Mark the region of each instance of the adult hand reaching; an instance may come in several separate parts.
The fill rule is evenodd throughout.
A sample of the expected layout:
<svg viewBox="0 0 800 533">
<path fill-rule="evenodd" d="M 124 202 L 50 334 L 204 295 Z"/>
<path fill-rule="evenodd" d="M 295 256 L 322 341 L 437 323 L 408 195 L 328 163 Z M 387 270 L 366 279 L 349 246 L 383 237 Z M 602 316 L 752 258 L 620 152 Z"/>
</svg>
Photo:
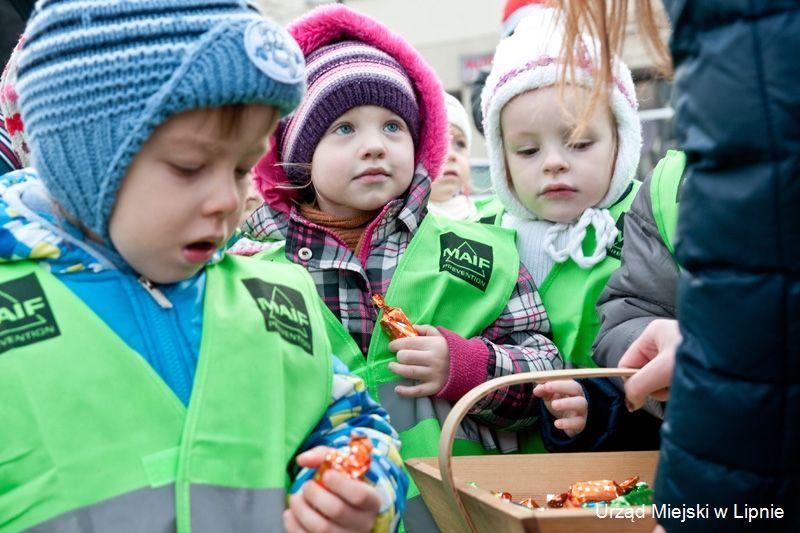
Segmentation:
<svg viewBox="0 0 800 533">
<path fill-rule="evenodd" d="M 625 384 L 626 401 L 629 411 L 637 410 L 643 406 L 648 396 L 660 401 L 668 400 L 670 385 L 674 368 L 676 348 L 682 339 L 678 326 L 677 320 L 669 319 L 658 319 L 651 322 L 637 339 L 631 345 L 620 360 L 618 366 L 624 368 L 641 369 L 637 373 L 628 379 Z"/>
</svg>

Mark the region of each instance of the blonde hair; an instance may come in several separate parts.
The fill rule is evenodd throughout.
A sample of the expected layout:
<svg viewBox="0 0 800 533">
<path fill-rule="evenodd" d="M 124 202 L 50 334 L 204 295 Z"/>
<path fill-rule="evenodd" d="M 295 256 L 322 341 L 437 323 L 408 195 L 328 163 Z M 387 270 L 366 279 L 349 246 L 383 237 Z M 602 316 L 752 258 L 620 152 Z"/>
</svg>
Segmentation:
<svg viewBox="0 0 800 533">
<path fill-rule="evenodd" d="M 580 52 L 583 46 L 582 33 L 599 45 L 599 50 L 593 50 L 591 67 L 595 81 L 588 96 L 579 103 L 579 112 L 575 118 L 577 125 L 574 134 L 580 136 L 599 105 L 605 105 L 609 100 L 609 91 L 613 83 L 613 57 L 621 54 L 624 47 L 626 27 L 631 13 L 628 0 L 555 0 L 550 3 L 560 8 L 564 23 L 564 40 L 562 45 L 560 63 L 562 71 L 558 83 L 559 96 L 562 101 L 566 87 L 573 84 L 576 69 L 585 58 Z M 657 72 L 665 77 L 671 77 L 672 64 L 669 52 L 659 33 L 659 28 L 668 24 L 663 11 L 654 3 L 662 0 L 632 0 L 635 8 L 633 15 L 637 22 L 637 30 L 648 54 L 654 61 Z"/>
</svg>

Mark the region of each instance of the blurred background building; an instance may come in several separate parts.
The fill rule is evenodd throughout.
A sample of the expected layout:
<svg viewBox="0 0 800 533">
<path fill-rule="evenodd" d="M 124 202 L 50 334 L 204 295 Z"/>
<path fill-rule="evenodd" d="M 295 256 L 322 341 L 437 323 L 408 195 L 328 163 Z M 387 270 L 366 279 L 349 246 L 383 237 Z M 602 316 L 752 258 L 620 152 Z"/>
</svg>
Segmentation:
<svg viewBox="0 0 800 533">
<path fill-rule="evenodd" d="M 470 86 L 481 68 L 490 65 L 494 50 L 501 34 L 502 18 L 506 0 L 341 0 L 349 7 L 373 17 L 404 37 L 421 52 L 437 73 L 445 89 L 461 100 L 468 109 L 470 105 Z M 653 65 L 631 26 L 628 31 L 624 59 L 633 72 L 640 104 L 640 111 L 645 139 L 639 175 L 645 176 L 669 148 L 675 147 L 671 131 L 670 84 L 656 76 Z M 254 0 L 268 16 L 284 25 L 315 6 L 331 2 L 323 0 Z M 476 130 L 473 136 L 478 142 L 473 142 L 472 155 L 478 162 L 487 155 L 480 136 Z M 664 38 L 668 38 L 668 29 L 664 27 Z M 480 176 L 473 176 L 479 182 Z"/>
</svg>

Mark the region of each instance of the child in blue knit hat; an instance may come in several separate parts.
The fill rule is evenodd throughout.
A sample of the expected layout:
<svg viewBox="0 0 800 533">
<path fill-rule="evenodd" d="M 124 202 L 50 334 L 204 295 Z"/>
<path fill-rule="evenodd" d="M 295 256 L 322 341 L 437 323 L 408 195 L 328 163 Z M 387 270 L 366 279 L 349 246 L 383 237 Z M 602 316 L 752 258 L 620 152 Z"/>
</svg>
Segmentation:
<svg viewBox="0 0 800 533">
<path fill-rule="evenodd" d="M 240 1 L 161 0 L 141 1 L 40 0 L 26 30 L 26 45 L 19 59 L 17 93 L 35 168 L 9 173 L 0 180 L 0 438 L 0 530 L 252 531 L 275 530 L 297 522 L 333 530 L 387 530 L 397 525 L 408 483 L 399 463 L 397 436 L 384 410 L 369 399 L 363 383 L 332 356 L 314 283 L 303 268 L 232 257 L 222 252 L 241 218 L 251 167 L 266 153 L 268 135 L 304 96 L 305 70 L 299 47 L 287 33 Z M 349 452 L 351 437 L 372 458 L 359 480 L 331 470 L 311 480 L 331 449 Z M 286 510 L 287 492 L 302 494 L 303 506 Z"/>
</svg>

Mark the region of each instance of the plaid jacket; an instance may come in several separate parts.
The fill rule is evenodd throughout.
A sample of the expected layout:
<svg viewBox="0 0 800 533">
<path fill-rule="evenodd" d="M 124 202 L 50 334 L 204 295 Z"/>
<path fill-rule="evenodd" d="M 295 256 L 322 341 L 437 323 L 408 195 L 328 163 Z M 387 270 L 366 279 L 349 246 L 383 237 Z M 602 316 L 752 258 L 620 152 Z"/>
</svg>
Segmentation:
<svg viewBox="0 0 800 533">
<path fill-rule="evenodd" d="M 368 227 L 358 257 L 333 233 L 306 220 L 295 206 L 288 215 L 264 203 L 246 222 L 243 232 L 250 241 L 267 242 L 286 240 L 286 258 L 308 269 L 324 302 L 341 321 L 365 355 L 368 351 L 371 335 L 376 323 L 377 312 L 370 299 L 373 293 L 385 294 L 402 255 L 427 212 L 427 202 L 430 191 L 430 179 L 420 166 L 407 194 L 389 203 Z M 563 362 L 554 344 L 548 337 L 550 326 L 544 307 L 528 271 L 521 265 L 517 284 L 505 309 L 480 337 L 491 351 L 486 370 L 486 380 L 510 374 L 563 368 Z M 496 429 L 512 430 L 532 424 L 539 413 L 539 405 L 532 393 L 531 384 L 498 391 L 478 404 L 472 413 L 474 419 Z M 258 243 L 244 241 L 238 248 L 251 253 L 258 249 Z"/>
</svg>

